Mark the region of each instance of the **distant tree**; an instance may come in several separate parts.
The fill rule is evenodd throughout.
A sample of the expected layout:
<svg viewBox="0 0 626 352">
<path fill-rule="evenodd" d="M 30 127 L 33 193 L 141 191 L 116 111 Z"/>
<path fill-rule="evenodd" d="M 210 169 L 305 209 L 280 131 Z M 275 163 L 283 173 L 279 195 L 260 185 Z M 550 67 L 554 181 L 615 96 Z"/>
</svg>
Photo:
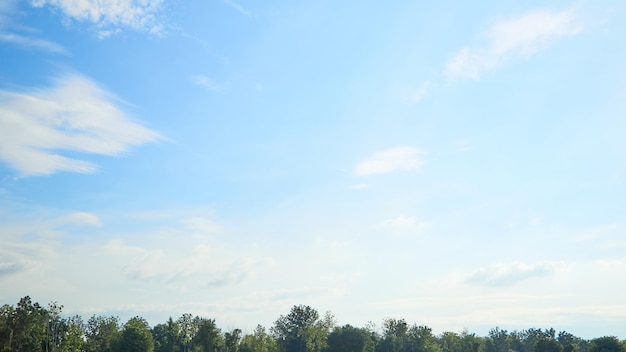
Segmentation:
<svg viewBox="0 0 626 352">
<path fill-rule="evenodd" d="M 33 303 L 29 296 L 24 296 L 18 303 L 11 320 L 11 327 L 12 333 L 10 345 L 11 350 L 16 351 L 40 351 L 45 344 L 46 328 L 48 317 L 48 312 L 37 303 Z"/>
<path fill-rule="evenodd" d="M 469 333 L 467 330 L 463 330 L 460 335 L 462 348 L 462 352 L 483 352 L 485 348 L 485 342 L 486 338 L 480 337 L 473 333 Z"/>
<path fill-rule="evenodd" d="M 220 352 L 224 345 L 222 334 L 220 329 L 218 329 L 213 319 L 197 318 L 194 322 L 196 328 L 196 332 L 191 342 L 191 347 L 194 352 Z"/>
<path fill-rule="evenodd" d="M 146 320 L 138 316 L 132 318 L 124 325 L 118 345 L 118 351 L 123 352 L 154 352 L 154 342 L 150 328 Z"/>
<path fill-rule="evenodd" d="M 604 337 L 596 338 L 591 340 L 591 345 L 590 352 L 625 352 L 623 344 L 616 337 L 612 336 L 606 336 Z"/>
<path fill-rule="evenodd" d="M 485 348 L 486 352 L 509 352 L 510 346 L 509 336 L 507 330 L 502 330 L 497 327 L 490 330 L 488 337 L 485 344 Z"/>
<path fill-rule="evenodd" d="M 324 347 L 326 336 L 322 336 L 326 327 L 319 323 L 319 313 L 314 309 L 308 306 L 300 305 L 293 307 L 288 315 L 279 317 L 276 321 L 271 329 L 272 334 L 276 339 L 281 352 L 317 352 Z"/>
<path fill-rule="evenodd" d="M 457 333 L 451 332 L 443 332 L 437 339 L 442 352 L 467 352 L 463 350 L 463 346 L 461 337 Z M 466 351 L 469 352 L 471 351 Z"/>
<path fill-rule="evenodd" d="M 258 325 L 257 326 L 252 334 L 248 334 L 243 337 L 241 341 L 239 351 L 242 352 L 278 352 L 278 347 L 275 339 L 267 333 L 265 327 Z"/>
<path fill-rule="evenodd" d="M 534 352 L 563 352 L 563 347 L 557 340 L 553 339 L 544 338 L 539 340 L 535 343 Z"/>
<path fill-rule="evenodd" d="M 180 331 L 180 335 L 181 343 L 183 347 L 183 352 L 188 352 L 191 344 L 191 342 L 195 335 L 197 330 L 197 326 L 194 322 L 194 318 L 193 318 L 192 314 L 186 313 L 181 315 L 177 321 Z"/>
<path fill-rule="evenodd" d="M 11 351 L 11 347 L 13 336 L 13 319 L 15 312 L 15 310 L 13 306 L 5 304 L 0 307 L 0 352 Z"/>
<path fill-rule="evenodd" d="M 426 326 L 418 325 L 412 325 L 409 329 L 407 333 L 407 339 L 405 349 L 406 351 L 415 352 L 442 352 L 439 346 L 437 343 L 436 339 L 432 333 L 432 329 Z"/>
<path fill-rule="evenodd" d="M 107 317 L 93 315 L 87 322 L 85 331 L 86 343 L 86 351 L 91 352 L 109 352 L 113 351 L 114 344 L 117 342 L 120 333 L 119 328 L 119 318 L 111 316 Z"/>
<path fill-rule="evenodd" d="M 169 317 L 168 321 L 164 324 L 159 324 L 155 326 L 152 330 L 153 336 L 155 343 L 155 352 L 180 352 L 182 344 L 180 331 L 178 323 Z"/>
<path fill-rule="evenodd" d="M 376 346 L 376 352 L 395 352 L 404 351 L 404 349 L 407 345 L 407 341 L 408 337 L 407 334 L 409 327 L 407 323 L 404 319 L 388 318 L 383 320 L 383 325 L 382 338 Z"/>
<path fill-rule="evenodd" d="M 61 341 L 59 348 L 60 352 L 80 352 L 85 351 L 85 325 L 83 322 L 81 317 L 77 315 L 63 320 L 63 331 Z"/>
<path fill-rule="evenodd" d="M 368 330 L 354 327 L 348 324 L 334 329 L 328 336 L 328 352 L 373 352 L 375 346 Z"/>
<path fill-rule="evenodd" d="M 231 332 L 226 332 L 224 335 L 225 351 L 228 352 L 238 352 L 239 346 L 239 344 L 241 340 L 241 335 L 242 331 L 239 329 L 235 329 Z"/>
</svg>

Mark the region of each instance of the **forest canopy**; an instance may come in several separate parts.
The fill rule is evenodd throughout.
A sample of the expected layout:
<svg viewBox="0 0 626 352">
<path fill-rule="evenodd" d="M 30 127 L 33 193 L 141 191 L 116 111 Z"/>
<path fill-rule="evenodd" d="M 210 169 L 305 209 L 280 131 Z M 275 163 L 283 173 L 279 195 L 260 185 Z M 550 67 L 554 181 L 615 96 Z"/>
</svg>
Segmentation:
<svg viewBox="0 0 626 352">
<path fill-rule="evenodd" d="M 16 306 L 5 304 L 0 307 L 0 351 L 33 352 L 205 352 L 626 352 L 626 340 L 621 341 L 616 336 L 604 336 L 591 339 L 583 339 L 565 331 L 558 331 L 552 328 L 542 329 L 537 328 L 509 331 L 496 327 L 490 330 L 487 336 L 479 336 L 466 330 L 459 332 L 446 332 L 436 335 L 429 326 L 411 324 L 401 318 L 385 318 L 378 330 L 373 323 L 361 328 L 348 324 L 338 326 L 331 312 L 321 314 L 311 306 L 301 305 L 293 306 L 288 314 L 279 316 L 269 329 L 259 324 L 251 333 L 244 333 L 238 328 L 226 331 L 219 328 L 215 320 L 187 313 L 151 327 L 144 318 L 136 316 L 123 323 L 115 316 L 94 315 L 85 320 L 80 315 L 62 316 L 63 306 L 53 301 L 45 308 L 27 296 L 19 300 Z"/>
</svg>

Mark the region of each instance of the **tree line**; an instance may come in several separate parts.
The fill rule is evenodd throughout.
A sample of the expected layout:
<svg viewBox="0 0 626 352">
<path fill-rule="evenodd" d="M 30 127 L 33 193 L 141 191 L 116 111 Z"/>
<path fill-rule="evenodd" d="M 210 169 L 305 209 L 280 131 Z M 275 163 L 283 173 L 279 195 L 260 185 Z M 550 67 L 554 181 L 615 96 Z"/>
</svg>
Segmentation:
<svg viewBox="0 0 626 352">
<path fill-rule="evenodd" d="M 0 352 L 239 352 L 626 352 L 626 340 L 622 341 L 612 335 L 586 340 L 564 331 L 532 328 L 519 331 L 508 331 L 496 327 L 489 332 L 488 336 L 481 336 L 465 331 L 459 333 L 447 332 L 435 335 L 428 326 L 407 323 L 404 319 L 388 318 L 383 320 L 381 329 L 376 329 L 372 323 L 360 328 L 349 324 L 338 326 L 331 312 L 320 315 L 316 309 L 303 305 L 294 306 L 287 315 L 281 315 L 268 330 L 259 324 L 251 333 L 243 334 L 241 329 L 222 331 L 213 319 L 204 318 L 187 313 L 174 320 L 171 316 L 166 322 L 150 327 L 146 320 L 137 316 L 122 324 L 118 317 L 93 315 L 86 321 L 79 315 L 65 317 L 61 315 L 63 306 L 54 301 L 44 308 L 26 295 L 14 306 L 6 304 L 0 307 Z"/>
</svg>

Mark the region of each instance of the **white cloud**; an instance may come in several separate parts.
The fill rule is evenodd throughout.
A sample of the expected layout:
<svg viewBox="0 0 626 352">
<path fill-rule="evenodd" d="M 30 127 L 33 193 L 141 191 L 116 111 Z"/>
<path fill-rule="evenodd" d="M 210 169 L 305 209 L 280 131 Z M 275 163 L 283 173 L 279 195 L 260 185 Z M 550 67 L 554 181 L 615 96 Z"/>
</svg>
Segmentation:
<svg viewBox="0 0 626 352">
<path fill-rule="evenodd" d="M 431 227 L 431 223 L 423 221 L 418 221 L 415 216 L 405 216 L 401 215 L 394 218 L 388 219 L 383 221 L 378 224 L 378 227 L 381 228 L 387 232 L 390 232 L 395 235 L 403 235 L 419 233 L 422 231 Z"/>
<path fill-rule="evenodd" d="M 512 19 L 498 21 L 487 32 L 488 44 L 485 48 L 476 48 L 464 47 L 449 61 L 443 73 L 450 78 L 465 78 L 478 79 L 481 73 L 497 68 L 506 59 L 513 56 L 519 56 L 528 57 L 546 48 L 556 39 L 564 36 L 577 34 L 582 31 L 582 26 L 577 20 L 573 10 L 566 10 L 559 12 L 552 12 L 544 10 L 538 10 Z"/>
<path fill-rule="evenodd" d="M 365 176 L 374 174 L 389 173 L 396 171 L 414 170 L 419 168 L 423 162 L 420 157 L 421 151 L 420 149 L 409 147 L 398 147 L 389 149 L 376 153 L 360 162 L 355 169 L 355 174 L 358 176 Z"/>
<path fill-rule="evenodd" d="M 115 97 L 88 79 L 78 75 L 70 75 L 57 80 L 54 88 L 34 89 L 30 92 L 18 92 L 0 91 L 0 158 L 23 175 L 44 175 L 62 171 L 85 173 L 95 172 L 97 167 L 90 162 L 64 156 L 62 152 L 79 152 L 114 156 L 125 152 L 132 146 L 158 140 L 162 138 L 159 134 L 132 121 L 115 104 Z"/>
<path fill-rule="evenodd" d="M 193 234 L 209 235 L 222 233 L 223 231 L 222 227 L 211 219 L 204 217 L 191 217 L 182 220 L 182 223 L 186 229 L 192 231 Z"/>
<path fill-rule="evenodd" d="M 418 89 L 413 92 L 406 98 L 406 102 L 410 105 L 414 105 L 418 103 L 426 96 L 430 82 L 426 80 Z"/>
<path fill-rule="evenodd" d="M 59 219 L 58 222 L 60 224 L 70 224 L 81 225 L 98 226 L 102 225 L 100 218 L 96 215 L 91 213 L 83 212 L 75 212 L 67 215 Z"/>
<path fill-rule="evenodd" d="M 506 286 L 514 284 L 520 281 L 535 277 L 549 276 L 566 269 L 566 265 L 561 262 L 542 261 L 537 263 L 529 264 L 522 262 L 504 263 L 500 263 L 481 268 L 467 276 L 465 282 L 491 286 Z"/>
<path fill-rule="evenodd" d="M 253 17 L 251 12 L 239 4 L 232 0 L 223 0 L 224 3 L 228 5 L 234 9 L 238 12 L 247 17 Z"/>
<path fill-rule="evenodd" d="M 194 84 L 196 85 L 214 92 L 222 91 L 222 87 L 213 80 L 208 77 L 204 75 L 196 75 L 191 77 L 190 76 L 190 81 Z"/>
<path fill-rule="evenodd" d="M 10 43 L 15 44 L 22 47 L 29 48 L 33 48 L 51 52 L 56 53 L 65 53 L 65 49 L 62 45 L 42 39 L 28 37 L 17 34 L 11 33 L 0 33 L 0 42 Z"/>
<path fill-rule="evenodd" d="M 599 259 L 601 260 L 596 260 L 595 264 L 599 267 L 603 269 L 608 270 L 618 269 L 623 267 L 626 265 L 626 261 L 622 259 Z"/>
<path fill-rule="evenodd" d="M 94 24 L 100 37 L 103 38 L 115 33 L 124 28 L 128 28 L 149 33 L 158 35 L 163 33 L 164 29 L 163 25 L 158 18 L 158 14 L 162 7 L 164 0 L 31 0 L 31 5 L 35 7 L 40 7 L 49 6 L 59 10 L 69 19 L 77 21 L 88 22 Z"/>
</svg>

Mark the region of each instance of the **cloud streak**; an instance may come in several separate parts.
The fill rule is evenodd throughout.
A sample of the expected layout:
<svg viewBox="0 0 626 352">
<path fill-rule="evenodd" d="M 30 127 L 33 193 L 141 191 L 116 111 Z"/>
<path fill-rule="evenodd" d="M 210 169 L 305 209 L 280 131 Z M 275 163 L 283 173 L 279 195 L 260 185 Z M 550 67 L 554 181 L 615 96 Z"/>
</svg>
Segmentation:
<svg viewBox="0 0 626 352">
<path fill-rule="evenodd" d="M 540 277 L 552 275 L 565 269 L 566 265 L 561 262 L 544 261 L 532 264 L 527 264 L 523 262 L 501 263 L 481 268 L 467 276 L 465 280 L 468 283 L 489 286 L 509 286 L 521 281 L 536 277 Z"/>
<path fill-rule="evenodd" d="M 31 5 L 35 7 L 50 7 L 61 12 L 67 18 L 75 21 L 91 23 L 96 27 L 98 35 L 102 38 L 109 36 L 118 32 L 123 28 L 127 28 L 152 34 L 159 35 L 164 32 L 164 26 L 158 18 L 158 15 L 161 10 L 164 0 L 110 0 L 88 1 L 64 0 L 31 0 Z"/>
<path fill-rule="evenodd" d="M 53 42 L 42 39 L 28 37 L 17 34 L 11 33 L 4 33 L 0 32 L 0 42 L 3 42 L 17 45 L 24 48 L 32 48 L 49 52 L 62 54 L 66 52 L 65 48 L 61 45 Z"/>
<path fill-rule="evenodd" d="M 573 10 L 566 10 L 559 12 L 540 10 L 525 14 L 519 17 L 496 22 L 487 32 L 488 46 L 481 48 L 464 47 L 460 50 L 449 61 L 444 71 L 444 75 L 449 78 L 463 78 L 478 79 L 482 73 L 495 69 L 509 58 L 518 56 L 529 57 L 547 48 L 557 39 L 564 36 L 574 35 L 582 31 L 583 27 L 577 20 Z"/>
<path fill-rule="evenodd" d="M 61 171 L 84 173 L 91 173 L 97 171 L 97 166 L 90 162 L 63 155 L 65 153 L 83 153 L 116 156 L 128 151 L 130 147 L 163 139 L 159 134 L 132 121 L 113 103 L 117 100 L 112 94 L 104 90 L 87 78 L 77 75 L 70 75 L 57 79 L 55 87 L 40 89 L 34 89 L 29 92 L 20 92 L 0 91 L 0 159 L 25 176 L 52 174 Z"/>
<path fill-rule="evenodd" d="M 356 167 L 354 172 L 356 176 L 366 176 L 376 174 L 380 174 L 389 173 L 397 171 L 417 170 L 422 164 L 421 156 L 421 150 L 411 147 L 397 147 L 378 152 L 360 162 Z"/>
</svg>

